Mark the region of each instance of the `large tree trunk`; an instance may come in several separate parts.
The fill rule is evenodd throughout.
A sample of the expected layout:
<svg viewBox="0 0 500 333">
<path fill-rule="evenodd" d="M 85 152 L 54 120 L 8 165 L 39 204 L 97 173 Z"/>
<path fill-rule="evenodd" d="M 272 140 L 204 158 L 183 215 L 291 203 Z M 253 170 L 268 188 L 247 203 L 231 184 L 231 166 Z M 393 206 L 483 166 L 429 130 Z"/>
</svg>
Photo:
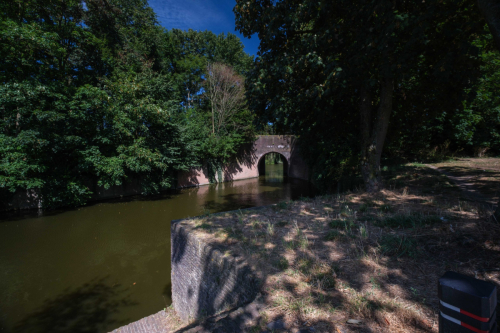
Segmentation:
<svg viewBox="0 0 500 333">
<path fill-rule="evenodd" d="M 371 94 L 368 86 L 363 87 L 360 92 L 360 118 L 361 140 L 361 171 L 367 192 L 376 192 L 383 188 L 383 183 L 381 177 L 380 162 L 383 148 L 388 128 L 389 121 L 392 110 L 393 88 L 393 80 L 390 78 L 386 78 L 381 82 L 380 97 L 380 104 L 375 114 L 373 116 Z"/>
<path fill-rule="evenodd" d="M 478 0 L 478 5 L 481 12 L 486 21 L 491 32 L 495 43 L 496 48 L 500 51 L 500 0 Z M 493 217 L 497 222 L 500 222 L 500 198 Z"/>
</svg>

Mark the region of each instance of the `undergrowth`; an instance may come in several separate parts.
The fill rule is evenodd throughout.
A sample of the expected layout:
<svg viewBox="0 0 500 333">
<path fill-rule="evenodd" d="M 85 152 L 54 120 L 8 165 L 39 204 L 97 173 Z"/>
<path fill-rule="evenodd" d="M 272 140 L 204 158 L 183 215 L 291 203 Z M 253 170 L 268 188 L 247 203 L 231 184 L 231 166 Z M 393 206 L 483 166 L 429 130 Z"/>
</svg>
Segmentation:
<svg viewBox="0 0 500 333">
<path fill-rule="evenodd" d="M 374 221 L 374 225 L 381 227 L 396 228 L 415 228 L 422 227 L 426 225 L 432 225 L 438 223 L 442 221 L 441 217 L 437 215 L 428 215 L 421 213 L 411 213 L 407 214 L 398 214 Z"/>
<path fill-rule="evenodd" d="M 395 235 L 383 235 L 379 241 L 380 245 L 381 253 L 385 255 L 395 256 L 400 257 L 405 256 L 415 258 L 419 252 L 417 246 L 417 241 L 413 238 L 407 236 Z"/>
</svg>

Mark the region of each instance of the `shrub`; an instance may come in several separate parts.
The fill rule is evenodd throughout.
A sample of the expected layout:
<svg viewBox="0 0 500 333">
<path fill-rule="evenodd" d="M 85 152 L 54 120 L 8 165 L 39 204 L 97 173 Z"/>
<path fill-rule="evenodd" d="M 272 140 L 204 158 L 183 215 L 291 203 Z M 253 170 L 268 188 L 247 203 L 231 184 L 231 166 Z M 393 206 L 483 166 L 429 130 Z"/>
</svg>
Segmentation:
<svg viewBox="0 0 500 333">
<path fill-rule="evenodd" d="M 287 209 L 289 204 L 287 203 L 289 202 L 282 201 L 284 202 L 280 202 L 277 204 L 277 208 L 283 210 Z"/>
<path fill-rule="evenodd" d="M 341 220 L 335 219 L 329 222 L 329 226 L 330 228 L 341 229 L 349 230 L 354 227 L 354 222 L 351 220 Z"/>
<path fill-rule="evenodd" d="M 282 270 L 284 270 L 288 268 L 289 267 L 289 263 L 287 259 L 285 258 L 280 258 L 276 263 L 276 267 Z"/>
<path fill-rule="evenodd" d="M 336 230 L 330 230 L 325 236 L 325 240 L 329 241 L 333 241 L 341 238 L 342 236 L 342 234 Z"/>
<path fill-rule="evenodd" d="M 400 257 L 404 256 L 411 257 L 415 257 L 418 255 L 417 240 L 405 236 L 393 235 L 384 235 L 380 240 L 380 246 L 382 254 Z"/>
</svg>

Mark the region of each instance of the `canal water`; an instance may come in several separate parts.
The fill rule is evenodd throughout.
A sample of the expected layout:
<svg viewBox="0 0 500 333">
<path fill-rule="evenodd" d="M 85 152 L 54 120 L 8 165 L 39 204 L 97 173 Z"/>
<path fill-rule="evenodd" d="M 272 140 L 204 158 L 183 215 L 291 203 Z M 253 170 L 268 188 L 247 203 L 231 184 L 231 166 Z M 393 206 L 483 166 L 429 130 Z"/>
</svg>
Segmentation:
<svg viewBox="0 0 500 333">
<path fill-rule="evenodd" d="M 299 180 L 283 178 L 282 164 L 266 165 L 266 175 L 253 179 L 187 189 L 153 198 L 149 197 L 134 197 L 118 201 L 103 202 L 76 209 L 49 213 L 39 216 L 11 216 L 0 219 L 0 332 L 28 332 L 32 333 L 61 332 L 106 332 L 159 311 L 170 305 L 170 221 L 203 214 L 271 204 L 313 194 L 309 183 Z"/>
</svg>

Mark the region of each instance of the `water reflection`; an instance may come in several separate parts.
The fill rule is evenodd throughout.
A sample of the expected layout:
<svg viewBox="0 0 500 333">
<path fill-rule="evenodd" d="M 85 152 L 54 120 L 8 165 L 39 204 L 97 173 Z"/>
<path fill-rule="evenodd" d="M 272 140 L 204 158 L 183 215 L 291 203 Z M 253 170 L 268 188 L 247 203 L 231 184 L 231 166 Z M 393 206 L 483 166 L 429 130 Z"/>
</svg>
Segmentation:
<svg viewBox="0 0 500 333">
<path fill-rule="evenodd" d="M 281 164 L 266 164 L 265 167 L 265 182 L 274 183 L 282 183 L 284 180 L 284 164 L 280 163 Z"/>
<path fill-rule="evenodd" d="M 16 325 L 14 331 L 21 333 L 73 333 L 102 332 L 111 325 L 119 326 L 128 323 L 125 321 L 118 321 L 112 318 L 112 314 L 125 307 L 136 306 L 138 304 L 130 300 L 127 290 L 116 284 L 110 285 L 106 278 L 90 281 L 82 286 L 67 291 L 53 299 L 46 300 L 42 306 L 36 311 L 25 318 Z"/>
<path fill-rule="evenodd" d="M 106 332 L 124 324 L 157 312 L 170 304 L 170 220 L 199 215 L 207 211 L 214 212 L 272 204 L 287 199 L 294 199 L 312 194 L 308 182 L 280 177 L 268 167 L 269 173 L 259 178 L 188 189 L 151 198 L 134 197 L 123 200 L 98 203 L 78 209 L 54 212 L 40 216 L 32 215 L 11 216 L 0 221 L 0 332 L 45 332 L 47 328 L 56 325 L 66 332 L 80 332 L 76 327 L 89 328 L 88 332 Z M 88 321 L 86 325 L 74 324 Z M 58 332 L 55 327 L 51 331 Z"/>
</svg>

